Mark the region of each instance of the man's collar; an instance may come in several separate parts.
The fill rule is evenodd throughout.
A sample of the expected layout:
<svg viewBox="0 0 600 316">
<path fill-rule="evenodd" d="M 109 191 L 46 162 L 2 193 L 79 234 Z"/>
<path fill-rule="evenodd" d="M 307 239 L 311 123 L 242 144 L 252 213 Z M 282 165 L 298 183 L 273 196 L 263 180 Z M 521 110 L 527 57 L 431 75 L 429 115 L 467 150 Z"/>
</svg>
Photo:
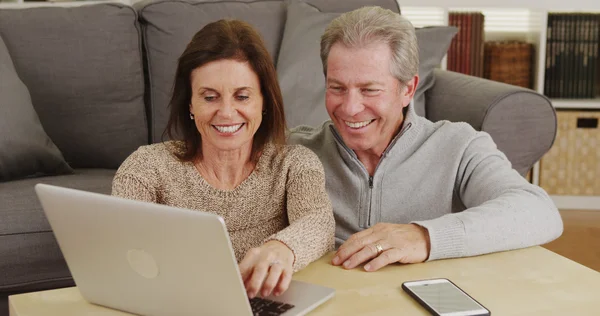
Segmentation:
<svg viewBox="0 0 600 316">
<path fill-rule="evenodd" d="M 417 115 L 414 109 L 413 101 L 405 108 L 406 110 L 406 112 L 404 116 L 403 127 L 409 125 L 407 124 L 414 125 L 416 122 L 417 124 Z"/>
</svg>

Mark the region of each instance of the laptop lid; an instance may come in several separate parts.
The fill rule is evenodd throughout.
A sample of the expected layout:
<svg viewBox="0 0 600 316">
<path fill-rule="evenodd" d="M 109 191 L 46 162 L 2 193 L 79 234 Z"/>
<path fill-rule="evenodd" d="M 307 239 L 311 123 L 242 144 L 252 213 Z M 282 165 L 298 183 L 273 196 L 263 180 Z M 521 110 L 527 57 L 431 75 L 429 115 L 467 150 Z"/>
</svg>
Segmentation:
<svg viewBox="0 0 600 316">
<path fill-rule="evenodd" d="M 224 222 L 220 217 L 209 213 L 191 211 L 152 203 L 148 203 L 99 194 L 41 184 L 36 184 L 35 189 L 77 286 L 83 297 L 93 303 L 137 314 L 162 316 L 167 315 L 252 315 L 251 310 Z"/>
</svg>

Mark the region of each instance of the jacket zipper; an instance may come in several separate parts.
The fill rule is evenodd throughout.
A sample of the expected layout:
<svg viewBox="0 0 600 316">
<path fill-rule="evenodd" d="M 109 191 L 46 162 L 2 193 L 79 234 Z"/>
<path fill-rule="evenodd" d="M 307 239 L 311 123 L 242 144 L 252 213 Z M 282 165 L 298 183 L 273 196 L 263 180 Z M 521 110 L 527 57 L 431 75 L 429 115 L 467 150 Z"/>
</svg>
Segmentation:
<svg viewBox="0 0 600 316">
<path fill-rule="evenodd" d="M 369 176 L 369 181 L 368 179 L 369 185 L 369 207 L 367 221 L 367 225 L 365 226 L 369 227 L 371 222 L 372 207 L 372 203 L 373 185 L 373 176 Z M 376 168 L 375 171 L 377 168 L 376 166 Z"/>
<path fill-rule="evenodd" d="M 373 174 L 375 174 L 379 167 L 382 161 L 385 157 L 389 151 L 395 144 L 399 138 L 401 136 L 410 128 L 412 124 L 408 123 L 396 136 L 382 154 L 380 159 L 374 170 Z M 369 197 L 369 208 L 367 220 L 367 226 L 372 226 L 372 205 L 373 183 L 373 176 L 369 176 L 369 188 L 370 192 Z"/>
<path fill-rule="evenodd" d="M 373 181 L 373 176 L 369 175 L 368 171 L 356 156 L 350 148 L 348 148 L 336 131 L 332 128 L 333 135 L 336 139 L 342 146 L 358 164 L 368 176 L 369 196 L 369 206 L 367 220 L 367 226 L 371 226 L 372 205 Z M 379 161 L 374 170 L 373 174 L 375 174 L 384 157 L 386 156 L 389 151 L 395 144 L 399 138 L 409 130 L 413 123 L 409 123 L 403 127 L 401 131 L 397 134 L 383 153 Z"/>
</svg>

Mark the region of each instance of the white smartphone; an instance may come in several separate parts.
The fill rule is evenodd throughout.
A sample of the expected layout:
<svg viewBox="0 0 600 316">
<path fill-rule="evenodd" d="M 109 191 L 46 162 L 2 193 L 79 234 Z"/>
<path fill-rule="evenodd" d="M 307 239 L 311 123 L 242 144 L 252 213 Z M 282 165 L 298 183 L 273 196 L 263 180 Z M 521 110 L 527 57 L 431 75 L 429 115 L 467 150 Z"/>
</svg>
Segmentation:
<svg viewBox="0 0 600 316">
<path fill-rule="evenodd" d="M 404 282 L 402 285 L 403 290 L 411 296 L 434 315 L 439 316 L 490 316 L 491 312 L 448 279 L 440 278 L 442 279 L 436 279 L 413 281 Z"/>
</svg>

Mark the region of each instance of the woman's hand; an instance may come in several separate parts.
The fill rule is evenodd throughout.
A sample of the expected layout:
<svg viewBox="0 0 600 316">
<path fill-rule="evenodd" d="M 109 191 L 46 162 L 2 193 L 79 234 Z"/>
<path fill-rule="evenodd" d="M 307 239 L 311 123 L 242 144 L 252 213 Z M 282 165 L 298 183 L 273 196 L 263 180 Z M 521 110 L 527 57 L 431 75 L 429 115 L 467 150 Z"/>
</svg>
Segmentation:
<svg viewBox="0 0 600 316">
<path fill-rule="evenodd" d="M 249 250 L 239 265 L 242 278 L 249 298 L 253 298 L 260 292 L 263 298 L 272 294 L 276 296 L 280 295 L 287 290 L 291 281 L 293 272 L 294 255 L 291 249 L 284 244 L 278 241 L 269 241 L 261 246 Z"/>
</svg>

